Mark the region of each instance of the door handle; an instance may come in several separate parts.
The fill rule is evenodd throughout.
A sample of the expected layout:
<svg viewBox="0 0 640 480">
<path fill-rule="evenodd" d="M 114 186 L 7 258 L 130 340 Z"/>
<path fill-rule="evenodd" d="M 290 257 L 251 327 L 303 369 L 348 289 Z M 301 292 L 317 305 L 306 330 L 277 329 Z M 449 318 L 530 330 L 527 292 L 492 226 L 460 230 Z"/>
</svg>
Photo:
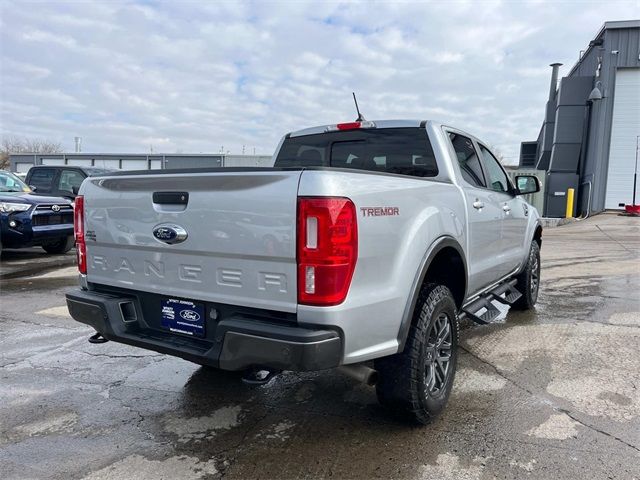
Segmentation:
<svg viewBox="0 0 640 480">
<path fill-rule="evenodd" d="M 152 198 L 154 204 L 165 205 L 187 205 L 189 200 L 189 192 L 153 192 Z"/>
<path fill-rule="evenodd" d="M 502 210 L 508 214 L 511 210 L 511 207 L 507 205 L 504 205 L 502 208 L 504 209 Z"/>
<path fill-rule="evenodd" d="M 478 200 L 477 200 L 472 204 L 473 208 L 480 210 L 484 207 L 484 203 Z"/>
</svg>

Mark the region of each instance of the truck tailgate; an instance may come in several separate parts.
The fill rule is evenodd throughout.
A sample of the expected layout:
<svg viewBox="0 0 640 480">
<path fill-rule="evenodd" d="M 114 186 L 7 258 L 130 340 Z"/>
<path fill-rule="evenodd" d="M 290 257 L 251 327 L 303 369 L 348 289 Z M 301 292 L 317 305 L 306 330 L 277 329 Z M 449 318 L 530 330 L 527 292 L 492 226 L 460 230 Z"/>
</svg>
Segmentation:
<svg viewBox="0 0 640 480">
<path fill-rule="evenodd" d="M 85 198 L 85 230 L 88 263 L 87 282 L 158 293 L 168 297 L 215 302 L 290 312 L 296 312 L 296 251 L 295 242 L 297 191 L 301 171 L 252 170 L 226 172 L 170 173 L 114 176 L 89 179 L 83 184 L 81 192 Z M 183 228 L 188 237 L 182 242 L 170 244 L 155 237 L 153 232 L 163 225 Z"/>
</svg>

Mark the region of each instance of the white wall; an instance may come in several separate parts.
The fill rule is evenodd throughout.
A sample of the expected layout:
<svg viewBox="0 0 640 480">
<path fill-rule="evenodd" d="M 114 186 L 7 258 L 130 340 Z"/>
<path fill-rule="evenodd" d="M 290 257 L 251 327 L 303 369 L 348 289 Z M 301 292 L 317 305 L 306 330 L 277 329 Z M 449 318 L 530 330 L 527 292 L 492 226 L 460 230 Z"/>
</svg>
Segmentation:
<svg viewBox="0 0 640 480">
<path fill-rule="evenodd" d="M 88 159 L 69 159 L 68 157 L 67 161 L 67 165 L 71 166 L 75 166 L 88 167 L 92 165 L 92 161 Z"/>
<path fill-rule="evenodd" d="M 143 160 L 122 160 L 122 170 L 143 170 L 147 169 L 147 160 L 145 159 Z"/>
<path fill-rule="evenodd" d="M 94 166 L 100 168 L 114 169 L 118 169 L 120 168 L 120 164 L 119 160 L 114 160 L 110 159 L 106 160 L 100 160 L 96 159 L 94 163 Z"/>
<path fill-rule="evenodd" d="M 43 158 L 42 161 L 42 165 L 60 166 L 65 164 L 64 158 Z"/>
</svg>

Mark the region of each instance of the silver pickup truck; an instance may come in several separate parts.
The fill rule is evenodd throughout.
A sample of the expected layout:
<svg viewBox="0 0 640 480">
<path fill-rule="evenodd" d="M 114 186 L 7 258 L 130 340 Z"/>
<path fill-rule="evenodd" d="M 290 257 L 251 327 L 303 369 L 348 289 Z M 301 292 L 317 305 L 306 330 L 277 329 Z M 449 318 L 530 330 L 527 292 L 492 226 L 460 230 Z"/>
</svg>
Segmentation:
<svg viewBox="0 0 640 480">
<path fill-rule="evenodd" d="M 536 177 L 520 176 L 514 186 L 486 144 L 463 131 L 431 121 L 361 121 L 311 128 L 286 134 L 274 154 L 274 168 L 259 168 L 126 172 L 84 180 L 76 200 L 75 223 L 81 289 L 66 296 L 71 317 L 94 328 L 103 338 L 176 356 L 218 369 L 273 373 L 284 370 L 318 370 L 340 367 L 344 372 L 375 384 L 380 402 L 415 421 L 426 423 L 443 409 L 451 390 L 456 366 L 459 317 L 465 316 L 479 323 L 490 323 L 497 315 L 496 301 L 523 310 L 535 305 L 539 286 L 541 227 L 537 211 L 519 196 L 540 189 Z"/>
</svg>

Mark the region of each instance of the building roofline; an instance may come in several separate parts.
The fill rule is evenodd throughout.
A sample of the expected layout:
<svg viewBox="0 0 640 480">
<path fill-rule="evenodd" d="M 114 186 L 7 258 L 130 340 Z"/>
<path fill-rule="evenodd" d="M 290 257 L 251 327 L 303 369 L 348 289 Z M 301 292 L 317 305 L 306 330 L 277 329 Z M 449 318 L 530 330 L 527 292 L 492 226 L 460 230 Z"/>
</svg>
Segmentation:
<svg viewBox="0 0 640 480">
<path fill-rule="evenodd" d="M 581 63 L 588 53 L 594 46 L 590 43 L 596 40 L 603 36 L 603 35 L 606 30 L 623 29 L 636 28 L 640 28 L 640 19 L 635 19 L 632 20 L 606 21 L 601 27 L 595 37 L 591 40 L 589 45 L 579 59 L 573 66 L 569 72 L 566 76 L 571 76 Z"/>
<path fill-rule="evenodd" d="M 146 157 L 171 157 L 176 156 L 185 157 L 227 157 L 231 156 L 240 157 L 248 157 L 248 158 L 264 156 L 265 157 L 271 157 L 272 154 L 243 154 L 219 153 L 154 153 L 121 153 L 99 152 L 71 152 L 49 153 L 27 152 L 20 152 L 18 153 L 11 153 L 10 156 L 18 156 L 22 155 L 27 156 L 49 156 L 53 157 L 60 156 L 72 157 L 77 156 L 83 157 L 92 156 L 104 156 L 123 157 L 127 156 Z"/>
<path fill-rule="evenodd" d="M 600 29 L 599 34 L 600 34 L 606 29 L 613 29 L 636 28 L 640 28 L 640 19 L 633 19 L 629 20 L 606 21 Z"/>
</svg>

